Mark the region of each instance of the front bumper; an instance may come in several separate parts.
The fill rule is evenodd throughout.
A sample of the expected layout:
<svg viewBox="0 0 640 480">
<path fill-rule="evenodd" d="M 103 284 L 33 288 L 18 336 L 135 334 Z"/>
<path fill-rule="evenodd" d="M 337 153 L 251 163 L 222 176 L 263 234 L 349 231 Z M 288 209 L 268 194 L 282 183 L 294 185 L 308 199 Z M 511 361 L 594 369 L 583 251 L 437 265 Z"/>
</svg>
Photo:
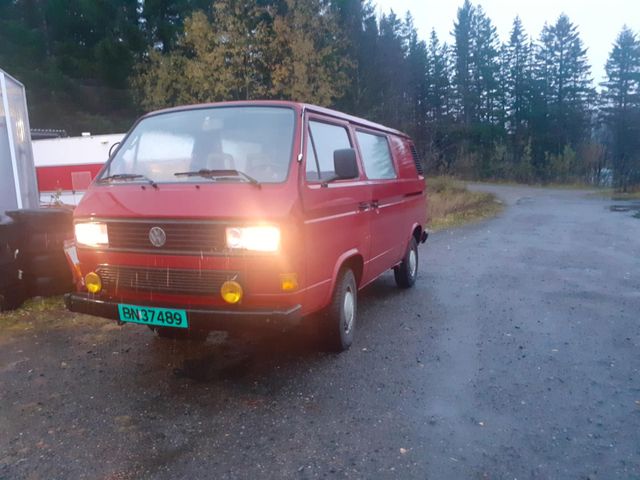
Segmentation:
<svg viewBox="0 0 640 480">
<path fill-rule="evenodd" d="M 301 319 L 301 305 L 296 305 L 288 309 L 282 310 L 232 310 L 210 309 L 195 309 L 183 308 L 187 313 L 190 328 L 197 330 L 226 330 L 238 328 L 267 327 L 291 327 L 297 325 Z M 112 319 L 119 322 L 118 302 L 98 299 L 93 295 L 86 293 L 69 293 L 64 296 L 64 301 L 67 309 L 73 312 L 82 313 Z M 138 305 L 173 308 L 181 308 L 181 306 L 152 304 L 147 302 L 134 302 Z"/>
</svg>

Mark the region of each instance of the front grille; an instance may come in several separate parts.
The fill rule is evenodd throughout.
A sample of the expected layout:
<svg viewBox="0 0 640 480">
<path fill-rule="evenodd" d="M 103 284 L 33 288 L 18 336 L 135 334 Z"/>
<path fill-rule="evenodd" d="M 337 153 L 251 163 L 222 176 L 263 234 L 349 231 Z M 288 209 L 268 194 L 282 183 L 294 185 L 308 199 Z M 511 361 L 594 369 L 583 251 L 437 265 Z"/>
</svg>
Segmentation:
<svg viewBox="0 0 640 480">
<path fill-rule="evenodd" d="M 127 222 L 111 221 L 107 223 L 110 248 L 126 250 L 146 250 L 158 253 L 177 253 L 186 254 L 209 255 L 223 252 L 226 246 L 225 225 L 213 223 L 167 222 Z M 153 227 L 159 227 L 166 233 L 166 241 L 163 246 L 157 247 L 152 244 L 148 234 Z"/>
<path fill-rule="evenodd" d="M 102 265 L 96 271 L 101 278 L 104 290 L 110 293 L 116 293 L 120 291 L 135 291 L 182 294 L 201 295 L 218 294 L 221 286 L 226 280 L 235 279 L 238 272 L 203 270 L 193 270 L 162 268 L 152 268 L 121 266 L 112 266 Z"/>
</svg>

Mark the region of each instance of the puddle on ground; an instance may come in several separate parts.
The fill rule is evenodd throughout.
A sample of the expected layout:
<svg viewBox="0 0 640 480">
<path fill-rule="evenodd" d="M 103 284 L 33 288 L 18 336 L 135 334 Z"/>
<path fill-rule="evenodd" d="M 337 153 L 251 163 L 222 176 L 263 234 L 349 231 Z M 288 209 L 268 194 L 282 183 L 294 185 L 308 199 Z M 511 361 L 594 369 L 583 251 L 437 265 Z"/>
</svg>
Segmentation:
<svg viewBox="0 0 640 480">
<path fill-rule="evenodd" d="M 639 219 L 640 209 L 640 202 L 626 202 L 624 203 L 612 205 L 609 207 L 610 211 L 615 212 L 638 212 L 633 216 Z"/>
<path fill-rule="evenodd" d="M 519 205 L 523 205 L 530 204 L 534 202 L 534 199 L 531 197 L 524 196 L 526 197 L 521 197 L 516 200 L 516 204 Z"/>
</svg>

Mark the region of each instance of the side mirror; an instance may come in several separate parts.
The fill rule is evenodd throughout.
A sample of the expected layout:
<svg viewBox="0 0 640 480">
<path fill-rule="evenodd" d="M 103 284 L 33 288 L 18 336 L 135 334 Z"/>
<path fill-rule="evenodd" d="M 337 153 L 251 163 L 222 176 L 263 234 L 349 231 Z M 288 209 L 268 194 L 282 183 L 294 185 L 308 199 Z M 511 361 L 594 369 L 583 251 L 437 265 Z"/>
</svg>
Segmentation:
<svg viewBox="0 0 640 480">
<path fill-rule="evenodd" d="M 117 148 L 120 144 L 120 142 L 115 142 L 117 143 L 112 144 L 110 148 L 108 153 L 108 157 L 111 158 L 113 153 Z"/>
<path fill-rule="evenodd" d="M 358 178 L 360 175 L 356 158 L 356 154 L 355 150 L 350 148 L 351 149 L 340 149 L 334 151 L 334 168 L 336 175 L 336 179 L 351 179 Z"/>
</svg>

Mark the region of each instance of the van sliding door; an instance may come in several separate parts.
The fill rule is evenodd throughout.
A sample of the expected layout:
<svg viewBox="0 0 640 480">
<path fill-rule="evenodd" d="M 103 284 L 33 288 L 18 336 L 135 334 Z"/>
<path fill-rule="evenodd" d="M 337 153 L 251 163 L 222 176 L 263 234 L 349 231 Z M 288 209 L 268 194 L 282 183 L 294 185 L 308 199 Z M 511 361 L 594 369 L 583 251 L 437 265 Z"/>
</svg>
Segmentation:
<svg viewBox="0 0 640 480">
<path fill-rule="evenodd" d="M 407 239 L 407 233 L 404 197 L 400 191 L 397 172 L 392 157 L 388 140 L 385 134 L 370 130 L 358 129 L 356 133 L 357 142 L 365 172 L 370 184 L 372 198 L 371 202 L 372 212 L 370 229 L 371 233 L 370 254 L 370 271 L 374 277 L 383 273 L 397 263 L 403 255 L 403 249 Z"/>
</svg>

